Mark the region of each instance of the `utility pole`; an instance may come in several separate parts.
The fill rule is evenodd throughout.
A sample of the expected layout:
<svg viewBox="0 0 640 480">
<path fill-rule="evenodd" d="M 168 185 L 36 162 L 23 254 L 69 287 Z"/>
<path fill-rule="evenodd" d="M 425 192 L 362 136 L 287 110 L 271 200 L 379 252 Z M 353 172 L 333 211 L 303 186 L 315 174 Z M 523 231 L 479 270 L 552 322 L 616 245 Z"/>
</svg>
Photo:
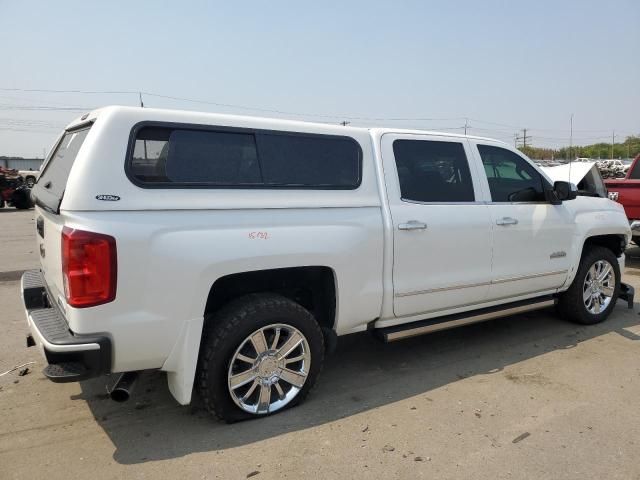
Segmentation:
<svg viewBox="0 0 640 480">
<path fill-rule="evenodd" d="M 527 130 L 525 127 L 522 131 L 523 135 L 521 136 L 517 134 L 515 136 L 515 143 L 516 149 L 519 141 L 522 141 L 522 147 L 525 148 L 527 147 L 527 142 L 530 142 L 531 138 L 531 136 L 527 134 Z"/>
<path fill-rule="evenodd" d="M 613 131 L 612 134 L 611 152 L 611 160 L 613 160 L 614 151 L 615 135 L 615 131 Z"/>
<path fill-rule="evenodd" d="M 352 122 L 348 121 L 345 120 L 345 121 L 340 122 L 340 125 L 345 126 L 349 125 Z"/>
<path fill-rule="evenodd" d="M 139 97 L 140 107 L 143 108 L 144 108 L 143 100 L 142 98 L 142 94 L 143 93 L 139 92 Z"/>
<path fill-rule="evenodd" d="M 468 118 L 465 117 L 464 133 L 466 137 L 467 134 L 467 130 L 469 126 L 468 125 Z"/>
</svg>

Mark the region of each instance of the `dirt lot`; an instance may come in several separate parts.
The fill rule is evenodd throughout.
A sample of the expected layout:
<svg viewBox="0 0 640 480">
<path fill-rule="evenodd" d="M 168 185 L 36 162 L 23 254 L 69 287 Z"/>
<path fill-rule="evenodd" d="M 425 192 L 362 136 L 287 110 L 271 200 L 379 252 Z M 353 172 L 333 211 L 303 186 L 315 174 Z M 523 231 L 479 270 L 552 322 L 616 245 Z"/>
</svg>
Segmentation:
<svg viewBox="0 0 640 480">
<path fill-rule="evenodd" d="M 303 406 L 273 417 L 229 426 L 214 420 L 197 405 L 179 407 L 169 394 L 163 374 L 152 372 L 143 375 L 130 402 L 118 405 L 105 397 L 105 378 L 74 384 L 55 385 L 42 377 L 43 362 L 37 350 L 24 348 L 25 320 L 19 297 L 19 272 L 38 264 L 31 213 L 0 209 L 0 323 L 0 373 L 20 363 L 35 361 L 26 377 L 13 373 L 0 377 L 0 479 L 170 478 L 225 479 L 319 478 L 558 479 L 640 479 L 640 411 L 640 317 L 620 302 L 609 321 L 589 328 L 565 323 L 548 312 L 522 315 L 384 346 L 366 334 L 342 338 L 337 353 L 328 360 L 318 387 Z M 640 291 L 640 249 L 630 250 L 625 278 Z"/>
</svg>

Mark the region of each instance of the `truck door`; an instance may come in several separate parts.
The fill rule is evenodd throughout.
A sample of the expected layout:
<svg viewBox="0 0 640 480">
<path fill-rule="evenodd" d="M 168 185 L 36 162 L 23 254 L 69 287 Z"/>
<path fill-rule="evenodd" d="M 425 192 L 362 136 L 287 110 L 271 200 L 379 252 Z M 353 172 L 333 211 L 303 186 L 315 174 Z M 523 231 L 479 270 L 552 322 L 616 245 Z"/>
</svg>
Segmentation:
<svg viewBox="0 0 640 480">
<path fill-rule="evenodd" d="M 491 200 L 488 204 L 494 231 L 493 246 L 492 282 L 487 299 L 495 300 L 550 291 L 563 285 L 567 277 L 575 227 L 574 216 L 564 204 L 553 205 L 545 199 L 544 190 L 552 186 L 526 158 L 502 145 L 489 142 L 471 141 L 484 167 Z"/>
<path fill-rule="evenodd" d="M 480 200 L 479 170 L 469 162 L 469 145 L 466 139 L 425 135 L 383 134 L 381 144 L 386 185 L 393 227 L 393 260 L 394 314 L 398 317 L 435 312 L 482 303 L 487 296 L 491 277 L 491 224 L 488 206 Z"/>
</svg>

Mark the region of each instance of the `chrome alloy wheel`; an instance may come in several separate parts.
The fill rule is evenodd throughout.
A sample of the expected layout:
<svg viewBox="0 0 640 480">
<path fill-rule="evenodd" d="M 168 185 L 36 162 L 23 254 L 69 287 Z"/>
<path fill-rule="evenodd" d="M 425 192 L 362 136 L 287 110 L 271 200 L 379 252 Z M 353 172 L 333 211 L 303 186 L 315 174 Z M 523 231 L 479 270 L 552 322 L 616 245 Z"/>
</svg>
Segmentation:
<svg viewBox="0 0 640 480">
<path fill-rule="evenodd" d="M 301 332 L 292 326 L 283 324 L 273 324 L 256 330 L 243 341 L 232 357 L 228 371 L 228 389 L 234 402 L 244 411 L 256 414 L 265 414 L 274 412 L 284 407 L 295 398 L 304 385 L 310 370 L 311 357 L 310 348 L 307 340 Z"/>
<path fill-rule="evenodd" d="M 583 300 L 588 312 L 592 314 L 599 314 L 608 307 L 612 300 L 614 293 L 616 281 L 614 268 L 607 260 L 599 260 L 591 266 L 586 275 L 583 287 Z"/>
</svg>

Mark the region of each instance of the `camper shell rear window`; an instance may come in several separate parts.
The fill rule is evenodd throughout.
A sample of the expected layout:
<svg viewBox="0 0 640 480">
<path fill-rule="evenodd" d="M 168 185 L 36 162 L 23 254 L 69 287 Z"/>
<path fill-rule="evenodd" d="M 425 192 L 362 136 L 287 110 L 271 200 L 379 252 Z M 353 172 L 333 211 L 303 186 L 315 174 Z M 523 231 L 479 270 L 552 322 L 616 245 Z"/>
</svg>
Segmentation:
<svg viewBox="0 0 640 480">
<path fill-rule="evenodd" d="M 355 189 L 361 184 L 362 151 L 359 145 L 352 137 L 252 129 L 144 122 L 135 126 L 130 138 L 126 168 L 127 175 L 134 184 L 146 188 L 272 188 L 327 189 Z"/>
<path fill-rule="evenodd" d="M 38 205 L 54 213 L 58 213 L 59 209 L 66 187 L 67 181 L 76 158 L 89 132 L 91 125 L 86 125 L 81 127 L 66 131 L 58 143 L 47 161 L 43 167 L 42 173 L 33 189 L 32 195 Z"/>
</svg>

